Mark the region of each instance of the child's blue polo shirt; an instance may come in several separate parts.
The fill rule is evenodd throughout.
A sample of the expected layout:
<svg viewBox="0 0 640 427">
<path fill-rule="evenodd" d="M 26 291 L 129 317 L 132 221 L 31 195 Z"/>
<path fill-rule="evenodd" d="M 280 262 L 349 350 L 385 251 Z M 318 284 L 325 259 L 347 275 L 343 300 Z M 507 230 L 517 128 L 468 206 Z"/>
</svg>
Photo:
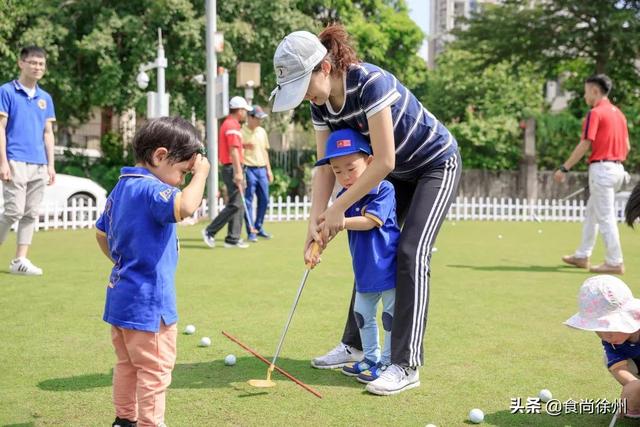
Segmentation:
<svg viewBox="0 0 640 427">
<path fill-rule="evenodd" d="M 180 203 L 181 191 L 161 181 L 148 170 L 140 167 L 123 167 L 118 183 L 108 197 L 104 212 L 95 224 L 98 230 L 106 235 L 110 254 L 115 263 L 110 276 L 103 319 L 110 324 L 129 329 L 153 332 L 159 332 L 161 319 L 167 326 L 177 322 L 175 287 L 175 273 L 178 256 L 178 243 L 175 223 L 180 220 Z"/>
<path fill-rule="evenodd" d="M 35 94 L 31 99 L 16 79 L 0 86 L 0 114 L 8 117 L 6 132 L 7 145 L 6 150 L 8 159 L 33 164 L 47 164 L 47 159 L 44 142 L 44 131 L 46 122 L 55 120 L 54 106 L 51 96 L 37 85 Z"/>
<path fill-rule="evenodd" d="M 356 291 L 361 292 L 381 292 L 395 287 L 396 279 L 396 262 L 397 248 L 400 235 L 400 229 L 397 222 L 396 211 L 395 191 L 393 185 L 387 181 L 383 181 L 361 199 L 352 205 L 345 213 L 345 217 L 365 216 L 374 220 L 378 226 L 368 231 L 348 231 L 349 244 L 355 277 Z M 338 193 L 338 197 L 347 190 L 343 189 Z"/>
<path fill-rule="evenodd" d="M 640 343 L 633 343 L 626 341 L 619 345 L 613 345 L 603 340 L 602 342 L 607 360 L 607 367 L 609 368 L 621 362 L 626 362 L 627 359 L 635 359 L 640 358 Z"/>
</svg>

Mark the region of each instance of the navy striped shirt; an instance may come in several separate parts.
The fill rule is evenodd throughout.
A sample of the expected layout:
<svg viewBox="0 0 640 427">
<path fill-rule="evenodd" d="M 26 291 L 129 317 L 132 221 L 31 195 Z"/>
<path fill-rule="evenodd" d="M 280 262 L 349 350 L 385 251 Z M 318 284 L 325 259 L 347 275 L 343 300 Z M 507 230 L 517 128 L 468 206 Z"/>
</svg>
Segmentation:
<svg viewBox="0 0 640 427">
<path fill-rule="evenodd" d="M 429 168 L 439 166 L 454 154 L 457 149 L 457 143 L 446 127 L 418 101 L 416 97 L 407 89 L 390 73 L 374 65 L 366 63 L 352 64 L 344 75 L 345 101 L 340 111 L 334 111 L 329 102 L 319 106 L 311 103 L 311 114 L 315 130 L 328 130 L 333 131 L 344 128 L 353 128 L 369 139 L 369 130 L 368 119 L 386 107 L 391 107 L 396 156 L 395 168 L 391 175 L 399 178 L 413 176 L 425 167 Z"/>
</svg>

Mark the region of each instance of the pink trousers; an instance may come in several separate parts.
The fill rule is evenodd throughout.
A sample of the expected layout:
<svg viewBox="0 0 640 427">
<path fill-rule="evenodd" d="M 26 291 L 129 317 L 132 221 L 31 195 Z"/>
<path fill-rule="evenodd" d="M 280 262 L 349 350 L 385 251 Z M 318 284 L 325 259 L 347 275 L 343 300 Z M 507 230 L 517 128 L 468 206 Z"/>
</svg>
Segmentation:
<svg viewBox="0 0 640 427">
<path fill-rule="evenodd" d="M 167 326 L 162 322 L 158 333 L 139 331 L 113 326 L 111 332 L 117 360 L 113 374 L 113 399 L 117 417 L 137 421 L 139 427 L 155 427 L 164 423 L 165 401 L 165 392 L 171 382 L 171 377 L 176 358 L 177 324 Z"/>
</svg>

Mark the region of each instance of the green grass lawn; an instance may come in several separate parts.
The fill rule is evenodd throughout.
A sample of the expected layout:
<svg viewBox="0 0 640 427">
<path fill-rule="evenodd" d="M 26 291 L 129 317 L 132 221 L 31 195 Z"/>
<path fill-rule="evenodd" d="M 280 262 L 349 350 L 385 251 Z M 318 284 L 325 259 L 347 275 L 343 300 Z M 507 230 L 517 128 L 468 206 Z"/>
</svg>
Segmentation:
<svg viewBox="0 0 640 427">
<path fill-rule="evenodd" d="M 351 290 L 352 276 L 345 235 L 337 239 L 323 257 L 323 263 L 311 273 L 282 352 L 278 365 L 322 393 L 321 400 L 276 373 L 277 388 L 253 390 L 245 381 L 266 376 L 266 366 L 220 334 L 224 329 L 268 358 L 272 356 L 304 269 L 300 256 L 305 223 L 268 224 L 275 237 L 271 242 L 260 241 L 247 250 L 207 249 L 199 239 L 201 226 L 180 227 L 181 257 L 177 274 L 179 329 L 192 322 L 198 328 L 195 336 L 179 335 L 177 364 L 167 399 L 167 424 L 171 426 L 332 425 L 464 426 L 470 408 L 483 409 L 487 426 L 607 426 L 612 415 L 573 414 L 554 417 L 544 414 L 510 414 L 510 398 L 536 396 L 540 389 L 548 387 L 559 400 L 616 399 L 620 389 L 603 367 L 601 346 L 594 333 L 571 330 L 561 323 L 577 310 L 577 290 L 589 273 L 560 265 L 560 256 L 571 252 L 578 243 L 581 224 L 549 223 L 445 222 L 432 259 L 431 299 L 426 340 L 426 364 L 421 370 L 421 387 L 396 396 L 378 397 L 364 393 L 363 386 L 338 372 L 310 369 L 309 360 L 339 343 Z M 114 357 L 108 325 L 101 321 L 109 263 L 96 247 L 93 230 L 37 232 L 30 258 L 46 272 L 42 278 L 18 277 L 6 273 L 16 237 L 12 235 L 0 250 L 0 426 L 110 426 L 114 416 L 111 400 L 111 373 Z M 640 232 L 620 227 L 627 269 L 624 279 L 640 297 Z M 224 367 L 224 356 L 233 353 L 238 358 L 236 366 Z M 212 337 L 212 347 L 200 348 L 196 345 L 202 336 Z M 599 241 L 594 261 L 602 261 L 602 245 Z"/>
</svg>

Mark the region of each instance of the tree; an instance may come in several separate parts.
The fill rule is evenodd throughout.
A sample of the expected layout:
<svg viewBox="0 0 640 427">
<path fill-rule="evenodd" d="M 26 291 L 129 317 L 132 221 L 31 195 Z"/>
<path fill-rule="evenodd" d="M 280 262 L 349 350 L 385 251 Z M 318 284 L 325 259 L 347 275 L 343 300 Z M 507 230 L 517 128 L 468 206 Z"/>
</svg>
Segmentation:
<svg viewBox="0 0 640 427">
<path fill-rule="evenodd" d="M 594 73 L 608 73 L 613 79 L 618 89 L 612 93 L 614 101 L 620 104 L 639 102 L 640 94 L 637 85 L 640 73 L 634 62 L 640 57 L 640 0 L 605 0 L 593 1 L 571 0 L 558 0 L 533 3 L 527 0 L 507 0 L 501 5 L 487 8 L 481 13 L 475 15 L 462 27 L 455 32 L 459 44 L 463 49 L 476 51 L 483 59 L 481 66 L 510 59 L 514 64 L 525 62 L 533 63 L 547 78 L 555 78 L 562 72 L 579 70 L 581 74 L 570 74 L 568 90 L 580 90 L 585 76 Z"/>
<path fill-rule="evenodd" d="M 543 80 L 529 64 L 513 64 L 507 60 L 486 66 L 481 71 L 471 72 L 483 61 L 476 53 L 460 49 L 454 43 L 439 58 L 438 67 L 430 73 L 427 86 L 428 92 L 426 103 L 430 109 L 450 130 L 458 141 L 465 167 L 497 170 L 502 169 L 516 169 L 521 158 L 522 132 L 518 125 L 520 120 L 542 111 L 544 102 L 541 89 Z"/>
</svg>

